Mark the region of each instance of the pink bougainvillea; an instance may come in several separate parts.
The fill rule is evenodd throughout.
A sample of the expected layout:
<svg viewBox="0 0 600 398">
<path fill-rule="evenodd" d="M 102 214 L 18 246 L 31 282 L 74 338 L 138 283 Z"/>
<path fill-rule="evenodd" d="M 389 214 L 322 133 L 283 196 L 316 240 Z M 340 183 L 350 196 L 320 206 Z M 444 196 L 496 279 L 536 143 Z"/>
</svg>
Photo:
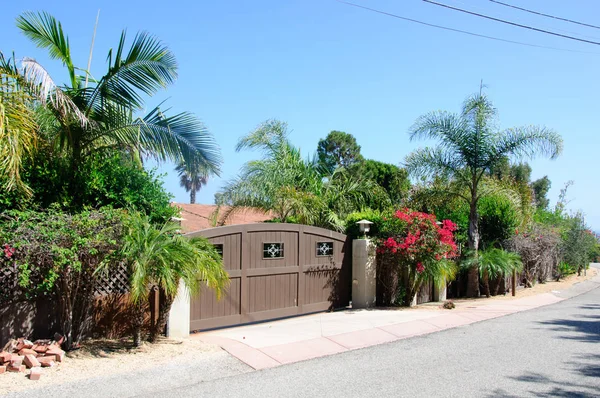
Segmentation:
<svg viewBox="0 0 600 398">
<path fill-rule="evenodd" d="M 5 253 L 6 258 L 10 259 L 13 255 L 15 251 L 15 249 L 9 245 L 8 244 L 4 244 L 3 249 L 4 255 Z"/>
<path fill-rule="evenodd" d="M 449 220 L 444 220 L 440 223 L 437 222 L 435 215 L 404 209 L 395 211 L 393 225 L 390 229 L 391 236 L 383 240 L 378 249 L 380 253 L 388 253 L 398 256 L 400 260 L 409 265 L 419 274 L 425 271 L 428 263 L 456 257 L 457 253 L 457 246 L 455 242 L 453 233 L 457 228 L 456 224 Z"/>
</svg>

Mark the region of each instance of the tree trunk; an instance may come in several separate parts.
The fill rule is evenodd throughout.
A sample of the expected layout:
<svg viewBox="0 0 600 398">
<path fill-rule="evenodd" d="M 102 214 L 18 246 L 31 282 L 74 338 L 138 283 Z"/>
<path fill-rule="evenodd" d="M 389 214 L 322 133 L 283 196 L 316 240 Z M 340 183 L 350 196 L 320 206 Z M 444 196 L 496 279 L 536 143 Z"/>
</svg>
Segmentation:
<svg viewBox="0 0 600 398">
<path fill-rule="evenodd" d="M 142 332 L 144 321 L 144 308 L 141 301 L 135 304 L 135 312 L 133 322 L 134 331 L 133 336 L 133 343 L 135 347 L 141 346 L 142 340 Z"/>
<path fill-rule="evenodd" d="M 195 204 L 196 202 L 196 192 L 192 187 L 192 190 L 190 192 L 190 204 Z"/>
<path fill-rule="evenodd" d="M 489 276 L 486 270 L 483 275 L 483 284 L 486 297 L 489 298 L 491 297 L 491 294 L 489 280 Z"/>
<path fill-rule="evenodd" d="M 475 192 L 471 201 L 470 208 L 469 219 L 468 242 L 468 248 L 476 253 L 473 254 L 477 255 L 479 240 L 478 215 L 477 208 L 477 203 L 475 199 L 477 193 Z M 479 297 L 479 273 L 478 266 L 476 265 L 468 269 L 468 279 L 466 296 L 472 298 Z"/>
<path fill-rule="evenodd" d="M 166 324 L 168 315 L 173 302 L 175 297 L 170 297 L 164 293 L 164 289 L 159 289 L 160 294 L 158 318 L 153 328 L 152 328 L 149 340 L 152 343 L 156 342 L 160 334 L 164 331 Z"/>
</svg>

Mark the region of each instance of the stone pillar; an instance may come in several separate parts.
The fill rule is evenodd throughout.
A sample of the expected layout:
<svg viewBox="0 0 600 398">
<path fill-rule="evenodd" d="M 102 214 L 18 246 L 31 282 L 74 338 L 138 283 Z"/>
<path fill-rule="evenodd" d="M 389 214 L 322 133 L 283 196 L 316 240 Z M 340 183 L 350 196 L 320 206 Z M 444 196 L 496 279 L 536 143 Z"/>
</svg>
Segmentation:
<svg viewBox="0 0 600 398">
<path fill-rule="evenodd" d="M 445 301 L 447 296 L 447 284 L 445 281 L 439 286 L 435 283 L 434 282 L 433 297 L 433 301 L 438 302 Z"/>
<path fill-rule="evenodd" d="M 374 307 L 376 303 L 376 266 L 375 245 L 367 239 L 354 239 L 352 246 L 352 309 Z"/>
<path fill-rule="evenodd" d="M 190 296 L 188 290 L 182 281 L 180 281 L 177 295 L 171 307 L 168 318 L 167 327 L 167 337 L 172 338 L 185 338 L 189 336 L 190 328 Z"/>
</svg>

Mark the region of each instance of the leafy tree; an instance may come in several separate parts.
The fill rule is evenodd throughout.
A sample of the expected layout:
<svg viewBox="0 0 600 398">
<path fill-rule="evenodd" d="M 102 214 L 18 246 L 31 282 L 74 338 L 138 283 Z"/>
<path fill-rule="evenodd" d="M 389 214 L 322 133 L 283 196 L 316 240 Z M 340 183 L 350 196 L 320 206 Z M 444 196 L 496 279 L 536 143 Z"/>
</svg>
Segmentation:
<svg viewBox="0 0 600 398">
<path fill-rule="evenodd" d="M 137 116 L 145 107 L 143 95 L 151 95 L 172 83 L 177 78 L 177 65 L 173 53 L 156 38 L 146 33 L 138 33 L 128 50 L 125 30 L 122 34 L 115 51 L 110 50 L 107 57 L 108 65 L 106 73 L 97 79 L 91 77 L 90 71 L 75 66 L 67 36 L 63 32 L 61 24 L 50 14 L 26 12 L 17 18 L 17 27 L 39 47 L 47 50 L 51 58 L 61 61 L 68 71 L 68 84 L 57 85 L 44 68 L 34 59 L 24 58 L 21 70 L 13 66 L 11 70 L 27 93 L 34 96 L 51 112 L 60 128 L 54 140 L 68 153 L 71 163 L 71 172 L 76 181 L 83 160 L 92 154 L 108 150 L 125 150 L 140 159 L 144 156 L 151 156 L 159 160 L 195 162 L 202 164 L 211 171 L 218 172 L 221 161 L 220 153 L 212 137 L 198 119 L 189 113 L 185 112 L 169 116 L 157 106 L 144 116 Z"/>
<path fill-rule="evenodd" d="M 537 154 L 547 155 L 554 159 L 562 152 L 562 139 L 557 133 L 542 127 L 530 126 L 499 131 L 495 129 L 494 120 L 497 112 L 488 98 L 480 93 L 467 99 L 460 114 L 451 114 L 447 112 L 433 112 L 420 117 L 410 130 L 411 139 L 434 139 L 439 141 L 438 147 L 418 149 L 406 158 L 407 169 L 416 176 L 429 177 L 437 174 L 455 180 L 460 188 L 452 193 L 469 203 L 469 216 L 468 245 L 471 250 L 478 251 L 480 237 L 479 224 L 478 203 L 481 197 L 480 186 L 483 177 L 504 157 L 510 156 L 531 157 Z M 474 297 L 479 295 L 478 269 L 473 266 L 469 271 L 467 296 Z"/>
<path fill-rule="evenodd" d="M 481 232 L 481 242 L 483 246 L 488 248 L 496 246 L 508 239 L 515 233 L 515 229 L 520 225 L 520 218 L 518 210 L 510 200 L 504 196 L 499 194 L 485 196 L 481 197 L 478 206 L 478 212 L 480 216 L 479 224 Z"/>
<path fill-rule="evenodd" d="M 361 208 L 370 197 L 373 184 L 369 181 L 356 178 L 345 169 L 337 169 L 331 174 L 327 174 L 313 159 L 306 160 L 302 158 L 300 151 L 289 142 L 286 124 L 276 120 L 269 120 L 247 135 L 241 138 L 236 149 L 241 150 L 247 148 L 261 150 L 264 155 L 262 159 L 250 161 L 243 168 L 240 176 L 228 182 L 219 196 L 220 204 L 231 205 L 229 211 L 225 212 L 225 218 L 233 212 L 242 210 L 247 207 L 261 209 L 266 212 L 271 212 L 275 218 L 283 222 L 292 221 L 306 224 L 343 230 L 346 215 Z"/>
<path fill-rule="evenodd" d="M 140 212 L 150 217 L 153 222 L 162 224 L 179 214 L 179 210 L 171 204 L 172 195 L 165 190 L 161 180 L 154 170 L 146 170 L 125 154 L 116 153 L 109 157 L 93 156 L 86 159 L 81 171 L 83 184 L 79 196 L 85 205 L 97 207 L 109 205 L 116 208 L 124 208 Z"/>
<path fill-rule="evenodd" d="M 196 204 L 196 194 L 203 186 L 207 184 L 208 178 L 208 170 L 201 166 L 195 166 L 185 163 L 181 163 L 177 166 L 176 170 L 180 179 L 180 186 L 190 193 L 190 204 Z"/>
<path fill-rule="evenodd" d="M 352 173 L 364 176 L 366 178 L 370 179 L 385 190 L 393 206 L 399 206 L 406 197 L 411 186 L 407 171 L 395 165 L 368 159 L 356 164 L 351 170 Z"/>
<path fill-rule="evenodd" d="M 135 321 L 134 344 L 138 347 L 141 343 L 141 330 L 143 323 L 142 302 L 146 300 L 151 286 L 157 286 L 162 298 L 159 308 L 158 319 L 148 338 L 154 343 L 165 326 L 171 306 L 177 294 L 181 280 L 192 295 L 198 293 L 202 282 L 220 294 L 229 281 L 227 272 L 223 268 L 222 259 L 212 244 L 204 238 L 200 237 L 190 239 L 178 234 L 179 226 L 169 221 L 158 228 L 148 217 L 133 213 L 128 221 L 126 234 L 123 240 L 120 253 L 125 260 L 130 270 L 131 299 L 138 309 Z"/>
<path fill-rule="evenodd" d="M 531 172 L 532 170 L 528 163 L 522 163 L 511 165 L 510 170 L 510 175 L 517 183 L 528 184 L 530 180 Z"/>
<path fill-rule="evenodd" d="M 532 183 L 532 188 L 534 192 L 534 198 L 537 209 L 547 209 L 549 205 L 549 199 L 546 197 L 551 187 L 551 182 L 547 176 L 545 176 L 533 182 Z"/>
<path fill-rule="evenodd" d="M 331 131 L 325 139 L 321 139 L 318 144 L 317 153 L 319 164 L 331 174 L 337 168 L 342 167 L 347 168 L 361 161 L 363 156 L 360 153 L 360 147 L 357 143 L 354 135 L 339 131 Z"/>
</svg>

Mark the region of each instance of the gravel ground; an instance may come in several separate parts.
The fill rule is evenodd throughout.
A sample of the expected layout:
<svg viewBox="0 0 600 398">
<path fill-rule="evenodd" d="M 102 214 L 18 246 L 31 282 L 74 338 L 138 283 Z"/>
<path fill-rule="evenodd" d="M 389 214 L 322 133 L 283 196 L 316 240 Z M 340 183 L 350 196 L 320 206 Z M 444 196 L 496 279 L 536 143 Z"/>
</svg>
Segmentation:
<svg viewBox="0 0 600 398">
<path fill-rule="evenodd" d="M 129 341 L 124 344 L 118 341 L 98 340 L 89 342 L 80 350 L 68 353 L 65 362 L 54 368 L 44 368 L 42 378 L 38 381 L 30 381 L 24 373 L 7 373 L 0 376 L 0 396 L 7 394 L 12 397 L 27 396 L 50 393 L 53 397 L 55 391 L 61 391 L 60 396 L 130 396 L 174 383 L 178 385 L 186 384 L 188 379 L 199 381 L 252 370 L 229 355 L 216 346 L 193 340 L 180 341 L 164 339 L 155 344 L 145 344 L 139 348 L 129 348 Z M 99 389 L 99 381 L 108 385 Z"/>
</svg>

